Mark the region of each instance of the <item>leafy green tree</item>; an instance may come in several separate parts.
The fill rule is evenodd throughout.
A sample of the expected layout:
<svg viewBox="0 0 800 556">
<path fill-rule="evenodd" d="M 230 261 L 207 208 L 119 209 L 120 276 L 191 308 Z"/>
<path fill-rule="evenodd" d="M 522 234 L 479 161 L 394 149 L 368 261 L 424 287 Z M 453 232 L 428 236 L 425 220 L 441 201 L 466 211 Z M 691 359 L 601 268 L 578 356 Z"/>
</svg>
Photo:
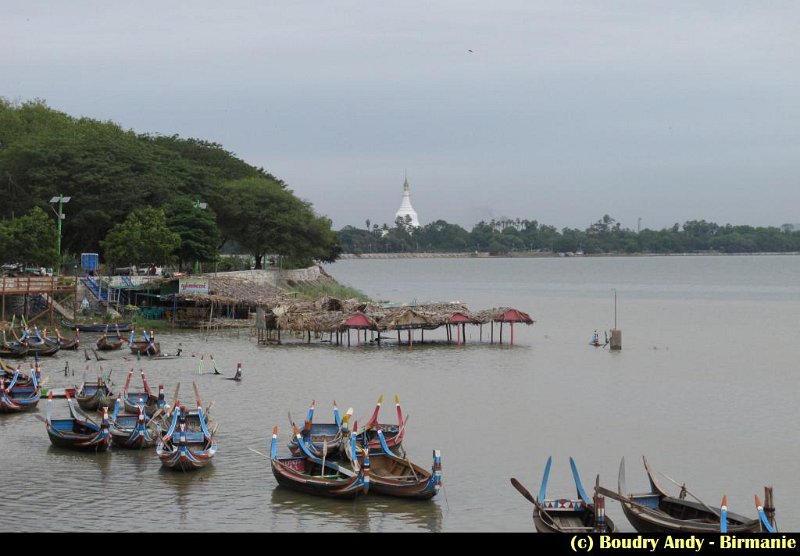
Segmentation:
<svg viewBox="0 0 800 556">
<path fill-rule="evenodd" d="M 284 257 L 285 266 L 308 266 L 314 261 L 333 262 L 341 252 L 329 219 L 315 215 L 310 203 L 302 200 L 273 180 L 265 178 L 246 178 L 223 183 L 212 199 L 212 204 L 218 216 L 218 222 L 225 240 L 234 240 L 247 249 L 255 257 L 257 270 L 261 268 L 264 254 L 276 254 Z"/>
<path fill-rule="evenodd" d="M 6 259 L 32 266 L 57 267 L 59 263 L 58 259 L 56 221 L 40 208 L 36 207 L 23 216 L 7 221 L 0 232 L 0 251 Z"/>
<path fill-rule="evenodd" d="M 221 235 L 212 211 L 198 206 L 191 199 L 184 197 L 167 204 L 164 209 L 169 229 L 178 234 L 180 238 L 180 244 L 175 253 L 180 268 L 182 271 L 184 263 L 190 263 L 194 261 L 206 263 L 215 262 L 218 258 L 218 251 L 221 241 Z"/>
<path fill-rule="evenodd" d="M 166 264 L 173 260 L 173 254 L 180 246 L 181 239 L 178 233 L 171 230 L 167 225 L 165 213 L 162 209 L 143 208 L 133 212 L 121 223 L 113 227 L 101 243 L 107 263 L 111 266 L 128 266 L 146 263 Z"/>
</svg>

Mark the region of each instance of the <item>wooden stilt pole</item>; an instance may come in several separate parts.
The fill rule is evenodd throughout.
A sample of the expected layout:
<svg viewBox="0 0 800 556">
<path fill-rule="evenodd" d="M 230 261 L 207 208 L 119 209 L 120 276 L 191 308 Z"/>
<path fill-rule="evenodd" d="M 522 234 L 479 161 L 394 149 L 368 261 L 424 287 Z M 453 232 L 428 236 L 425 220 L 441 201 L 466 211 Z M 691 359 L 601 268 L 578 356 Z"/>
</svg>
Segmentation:
<svg viewBox="0 0 800 556">
<path fill-rule="evenodd" d="M 514 343 L 514 324 L 513 320 L 510 324 L 510 344 L 513 345 Z"/>
<path fill-rule="evenodd" d="M 457 331 L 457 345 L 460 346 L 461 344 L 461 328 L 458 324 L 456 325 Z"/>
<path fill-rule="evenodd" d="M 499 344 L 501 344 L 502 346 L 503 340 L 502 342 L 503 334 L 503 321 L 501 321 L 500 324 L 499 340 Z"/>
<path fill-rule="evenodd" d="M 347 334 L 347 344 L 349 348 L 351 344 L 350 332 L 350 329 L 348 329 Z"/>
<path fill-rule="evenodd" d="M 424 329 L 421 329 L 421 342 L 419 343 L 424 343 Z"/>
<path fill-rule="evenodd" d="M 490 321 L 491 331 L 491 338 L 490 343 L 493 344 L 494 336 L 494 325 L 493 327 L 494 321 Z"/>
<path fill-rule="evenodd" d="M 398 346 L 401 342 L 401 338 L 400 331 L 398 328 L 397 332 Z"/>
</svg>

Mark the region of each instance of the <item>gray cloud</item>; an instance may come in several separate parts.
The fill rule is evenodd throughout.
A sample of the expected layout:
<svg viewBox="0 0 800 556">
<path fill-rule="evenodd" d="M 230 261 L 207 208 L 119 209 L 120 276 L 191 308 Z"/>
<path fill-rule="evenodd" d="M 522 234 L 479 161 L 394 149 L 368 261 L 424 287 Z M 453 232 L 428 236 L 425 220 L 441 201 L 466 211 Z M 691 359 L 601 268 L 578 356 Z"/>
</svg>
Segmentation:
<svg viewBox="0 0 800 556">
<path fill-rule="evenodd" d="M 584 227 L 608 213 L 632 228 L 640 216 L 644 226 L 658 228 L 691 219 L 773 225 L 800 221 L 800 127 L 800 53 L 800 5 L 793 2 L 688 2 L 663 2 L 406 2 L 389 5 L 367 2 L 138 2 L 3 2 L 4 32 L 0 34 L 2 95 L 11 98 L 45 98 L 52 107 L 77 115 L 113 120 L 141 132 L 176 133 L 220 142 L 249 162 L 267 168 L 340 226 L 391 221 L 400 201 L 404 171 L 408 172 L 414 205 L 424 223 L 440 218 L 469 227 L 478 219 L 504 216 L 534 219 L 559 226 Z"/>
</svg>

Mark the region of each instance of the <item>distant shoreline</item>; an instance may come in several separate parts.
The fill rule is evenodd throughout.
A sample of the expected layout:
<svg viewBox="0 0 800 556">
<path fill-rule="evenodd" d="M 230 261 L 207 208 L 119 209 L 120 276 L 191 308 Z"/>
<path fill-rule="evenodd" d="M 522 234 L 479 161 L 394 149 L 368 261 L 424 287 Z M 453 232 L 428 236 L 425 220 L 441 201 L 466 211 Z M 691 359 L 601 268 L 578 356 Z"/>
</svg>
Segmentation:
<svg viewBox="0 0 800 556">
<path fill-rule="evenodd" d="M 800 255 L 800 252 L 768 252 L 746 253 L 725 253 L 713 252 L 691 253 L 623 253 L 579 254 L 528 252 L 515 252 L 499 254 L 491 254 L 487 252 L 475 252 L 471 253 L 380 253 L 344 254 L 340 255 L 339 260 L 390 259 L 428 259 L 451 258 L 490 258 L 494 259 L 505 258 L 597 258 L 620 257 L 660 257 L 693 256 L 773 256 L 778 255 L 785 256 Z"/>
</svg>

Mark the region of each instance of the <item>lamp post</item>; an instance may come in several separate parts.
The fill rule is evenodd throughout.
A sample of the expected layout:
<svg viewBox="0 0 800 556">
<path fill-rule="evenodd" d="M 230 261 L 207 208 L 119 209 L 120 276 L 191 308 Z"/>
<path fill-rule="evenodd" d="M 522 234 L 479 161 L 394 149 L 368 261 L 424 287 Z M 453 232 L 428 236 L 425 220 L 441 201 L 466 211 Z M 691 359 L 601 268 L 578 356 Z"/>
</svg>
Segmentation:
<svg viewBox="0 0 800 556">
<path fill-rule="evenodd" d="M 53 207 L 51 208 L 57 217 L 57 246 L 58 258 L 55 266 L 54 273 L 56 276 L 60 276 L 61 254 L 62 222 L 65 218 L 63 211 L 63 205 L 68 203 L 72 197 L 66 197 L 61 194 L 59 196 L 51 198 L 49 202 L 51 204 L 58 203 L 58 209 L 57 213 Z"/>
<path fill-rule="evenodd" d="M 194 208 L 202 210 L 204 210 L 207 208 L 208 204 L 204 202 L 201 202 L 198 200 L 193 203 Z M 199 261 L 196 260 L 194 266 L 194 274 L 199 274 L 200 272 L 200 265 Z"/>
</svg>

